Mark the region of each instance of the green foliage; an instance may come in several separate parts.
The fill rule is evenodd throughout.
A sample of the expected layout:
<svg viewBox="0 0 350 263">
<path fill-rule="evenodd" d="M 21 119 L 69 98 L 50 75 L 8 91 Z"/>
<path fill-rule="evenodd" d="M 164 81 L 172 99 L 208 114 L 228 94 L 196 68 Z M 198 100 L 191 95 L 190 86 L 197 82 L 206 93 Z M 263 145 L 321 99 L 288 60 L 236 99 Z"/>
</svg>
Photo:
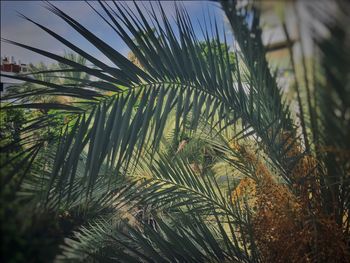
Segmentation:
<svg viewBox="0 0 350 263">
<path fill-rule="evenodd" d="M 226 67 L 234 69 L 235 67 L 235 53 L 229 50 L 229 46 L 228 46 L 224 43 L 220 43 L 218 46 L 214 39 L 212 42 L 210 43 L 209 44 L 211 47 L 211 51 L 209 51 L 209 46 L 208 48 L 208 43 L 204 42 L 199 42 L 199 47 L 202 49 L 203 57 L 208 57 L 209 52 L 213 52 L 212 53 L 212 56 L 219 56 L 222 54 L 228 54 L 228 61 L 223 62 L 225 63 L 229 63 L 230 64 Z"/>
<path fill-rule="evenodd" d="M 257 237 L 255 222 L 256 210 L 250 211 L 247 198 L 235 198 L 232 193 L 241 178 L 248 177 L 263 188 L 262 177 L 272 175 L 268 182 L 277 182 L 297 200 L 303 200 L 302 186 L 309 187 L 307 214 L 312 215 L 317 212 L 326 218 L 335 216 L 337 226 L 345 237 L 349 237 L 349 219 L 342 220 L 349 214 L 349 159 L 341 155 L 349 149 L 348 56 L 340 57 L 347 52 L 346 29 L 340 25 L 323 22 L 331 28 L 332 38 L 317 41 L 322 55 L 315 58 L 325 74 L 325 81 L 314 81 L 315 86 L 312 90 L 305 79 L 308 110 L 295 120 L 274 75 L 270 72 L 259 26 L 259 13 L 254 6 L 237 7 L 235 1 L 222 1 L 222 6 L 241 51 L 230 51 L 225 35 L 221 39 L 216 21 L 212 30 L 204 27 L 200 42 L 187 11 L 175 3 L 175 24 L 172 25 L 161 4 L 150 3 L 152 8 L 141 10 L 138 3 L 133 4 L 135 9 L 115 2 L 99 2 L 100 10 L 86 2 L 101 18 L 128 46 L 140 64 L 132 62 L 76 20 L 49 2 L 44 5 L 50 13 L 58 17 L 111 60 L 113 67 L 96 58 L 49 28 L 23 15 L 26 20 L 43 30 L 75 53 L 62 56 L 10 40 L 4 41 L 57 61 L 56 67 L 37 66 L 29 75 L 4 76 L 26 81 L 22 87 L 12 87 L 4 100 L 16 100 L 14 104 L 4 106 L 5 114 L 0 115 L 7 129 L 1 139 L 2 155 L 7 156 L 0 169 L 5 180 L 2 186 L 18 206 L 12 211 L 3 213 L 5 217 L 26 211 L 35 218 L 31 223 L 35 225 L 41 223 L 60 233 L 54 240 L 59 243 L 66 237 L 64 246 L 52 250 L 60 261 L 185 262 L 262 262 L 268 258 Z M 305 242 L 309 254 L 322 258 L 312 240 Z M 316 166 L 311 168 L 300 167 L 306 159 Z M 29 236 L 41 227 L 24 230 Z M 16 228 L 9 224 L 8 235 Z M 302 122 L 302 132 L 298 128 L 297 121 Z M 320 179 L 312 177 L 315 169 Z M 320 191 L 322 198 L 313 201 Z M 53 221 L 46 221 L 48 215 L 52 215 Z M 305 169 L 308 175 L 300 177 Z M 299 107 L 303 106 L 299 95 Z M 23 241 L 14 239 L 16 244 Z"/>
</svg>

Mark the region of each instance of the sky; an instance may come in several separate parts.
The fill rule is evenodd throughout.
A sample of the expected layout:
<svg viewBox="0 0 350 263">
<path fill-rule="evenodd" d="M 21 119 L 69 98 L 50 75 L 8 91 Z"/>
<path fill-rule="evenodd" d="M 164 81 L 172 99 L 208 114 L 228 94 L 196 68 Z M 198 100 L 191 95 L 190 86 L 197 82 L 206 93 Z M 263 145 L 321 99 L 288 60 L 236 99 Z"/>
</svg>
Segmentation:
<svg viewBox="0 0 350 263">
<path fill-rule="evenodd" d="M 107 58 L 62 20 L 53 14 L 44 7 L 45 3 L 38 1 L 1 1 L 1 38 L 9 39 L 18 42 L 43 49 L 53 53 L 62 55 L 68 48 L 33 24 L 18 16 L 18 12 L 23 14 L 34 20 L 48 27 L 55 32 L 77 45 L 84 50 L 99 59 L 103 59 L 105 63 L 110 64 Z M 82 1 L 53 1 L 52 3 L 74 18 L 121 53 L 126 56 L 129 50 L 128 48 L 118 36 L 87 4 Z M 225 26 L 226 24 L 222 11 L 217 3 L 196 0 L 198 1 L 186 1 L 182 2 L 192 20 L 194 29 L 200 36 L 201 32 L 199 23 L 204 23 L 208 18 L 208 14 L 217 20 L 219 26 Z M 23 63 L 37 63 L 42 61 L 48 64 L 54 61 L 37 54 L 15 46 L 2 42 L 1 43 L 1 56 L 14 56 L 16 61 L 20 60 Z M 175 14 L 174 2 L 165 0 L 162 4 L 166 14 L 170 17 Z M 131 1 L 123 2 L 118 1 L 117 4 L 125 4 L 130 6 L 132 10 L 136 10 Z M 89 2 L 100 11 L 101 9 L 98 2 L 93 1 Z M 229 35 L 229 30 L 225 29 Z M 228 41 L 230 41 L 230 36 L 228 36 Z M 139 6 L 144 9 L 142 5 Z"/>
</svg>

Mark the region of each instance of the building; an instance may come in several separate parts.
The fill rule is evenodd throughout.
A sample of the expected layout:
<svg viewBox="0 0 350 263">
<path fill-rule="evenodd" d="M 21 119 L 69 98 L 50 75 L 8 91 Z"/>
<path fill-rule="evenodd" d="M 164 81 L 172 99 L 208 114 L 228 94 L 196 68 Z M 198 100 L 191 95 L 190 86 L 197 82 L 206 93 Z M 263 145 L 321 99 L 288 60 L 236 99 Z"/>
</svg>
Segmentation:
<svg viewBox="0 0 350 263">
<path fill-rule="evenodd" d="M 24 73 L 28 72 L 28 68 L 26 64 L 22 64 L 19 60 L 18 63 L 16 63 L 13 56 L 12 55 L 11 60 L 9 57 L 5 57 L 1 58 L 1 67 L 0 88 L 0 97 L 4 96 L 8 87 L 21 84 L 25 82 L 18 80 L 4 76 L 2 76 L 3 74 L 10 75 L 14 75 L 20 73 Z"/>
<path fill-rule="evenodd" d="M 28 68 L 26 64 L 22 64 L 19 60 L 17 64 L 12 55 L 11 60 L 7 57 L 6 56 L 2 58 L 1 59 L 1 71 L 3 72 L 20 73 L 24 73 L 28 72 Z"/>
</svg>

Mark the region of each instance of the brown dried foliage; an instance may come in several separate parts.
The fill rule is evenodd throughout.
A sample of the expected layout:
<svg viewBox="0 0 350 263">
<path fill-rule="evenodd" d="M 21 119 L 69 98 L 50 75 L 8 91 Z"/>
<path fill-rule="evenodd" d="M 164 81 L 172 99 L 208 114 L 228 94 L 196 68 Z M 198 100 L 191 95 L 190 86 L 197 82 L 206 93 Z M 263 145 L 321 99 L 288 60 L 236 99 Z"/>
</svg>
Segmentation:
<svg viewBox="0 0 350 263">
<path fill-rule="evenodd" d="M 277 182 L 265 164 L 260 160 L 245 147 L 234 145 L 243 155 L 247 162 L 253 165 L 255 169 L 255 179 L 248 178 L 242 179 L 232 194 L 234 200 L 239 196 L 247 196 L 248 204 L 253 212 L 253 226 L 256 243 L 264 262 L 350 262 L 350 256 L 348 250 L 346 238 L 342 230 L 342 226 L 338 225 L 332 215 L 326 215 L 322 210 L 320 196 L 320 186 L 316 166 L 316 160 L 311 156 L 303 156 L 296 164 L 290 175 L 294 182 L 292 189 L 283 184 Z M 301 147 L 295 143 L 288 153 L 288 157 L 295 156 L 301 153 Z"/>
</svg>

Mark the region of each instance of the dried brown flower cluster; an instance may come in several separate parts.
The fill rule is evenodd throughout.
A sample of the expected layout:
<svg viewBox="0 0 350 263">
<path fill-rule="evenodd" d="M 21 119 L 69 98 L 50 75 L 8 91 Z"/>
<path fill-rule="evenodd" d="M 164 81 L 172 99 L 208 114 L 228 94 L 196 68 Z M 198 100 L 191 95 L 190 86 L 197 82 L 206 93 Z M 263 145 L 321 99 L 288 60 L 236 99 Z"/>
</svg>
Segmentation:
<svg viewBox="0 0 350 263">
<path fill-rule="evenodd" d="M 347 251 L 346 239 L 341 226 L 336 223 L 334 216 L 327 215 L 322 211 L 320 196 L 320 184 L 317 176 L 316 161 L 312 156 L 303 156 L 297 163 L 289 176 L 294 183 L 292 189 L 283 184 L 277 182 L 265 164 L 260 160 L 245 147 L 232 146 L 240 151 L 248 162 L 255 167 L 255 179 L 248 178 L 242 179 L 232 194 L 234 202 L 240 196 L 245 196 L 248 204 L 253 213 L 253 227 L 257 245 L 264 262 L 349 262 L 350 256 Z M 295 143 L 288 153 L 288 157 L 296 156 L 301 153 L 301 146 Z"/>
</svg>

